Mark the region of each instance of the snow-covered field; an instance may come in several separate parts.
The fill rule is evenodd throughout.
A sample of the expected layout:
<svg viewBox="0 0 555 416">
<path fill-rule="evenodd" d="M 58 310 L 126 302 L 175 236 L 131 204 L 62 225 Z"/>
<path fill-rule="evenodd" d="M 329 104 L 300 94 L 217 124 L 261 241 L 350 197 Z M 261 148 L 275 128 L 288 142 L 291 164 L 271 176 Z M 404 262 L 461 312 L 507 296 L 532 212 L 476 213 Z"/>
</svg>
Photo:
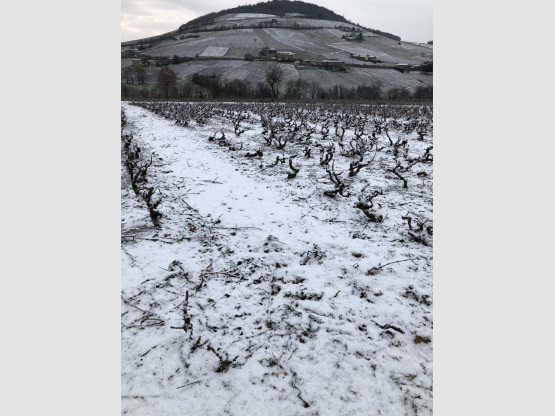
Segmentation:
<svg viewBox="0 0 555 416">
<path fill-rule="evenodd" d="M 374 85 L 379 85 L 382 89 L 386 91 L 393 88 L 400 88 L 412 91 L 419 87 L 429 85 L 418 78 L 412 77 L 412 73 L 402 73 L 396 70 L 392 69 L 353 68 L 349 68 L 349 72 L 328 71 L 321 69 L 305 68 L 298 71 L 299 78 L 310 83 L 315 82 L 323 88 L 329 89 L 336 85 L 344 87 L 349 89 L 355 87 L 365 85 L 369 86 Z"/>
<path fill-rule="evenodd" d="M 122 287 L 122 414 L 139 415 L 432 415 L 432 222 L 433 148 L 431 107 L 393 106 L 208 103 L 187 104 L 165 103 L 133 105 L 123 102 L 121 215 L 122 243 L 121 271 Z"/>
<path fill-rule="evenodd" d="M 291 46 L 302 51 L 315 53 L 318 54 L 323 54 L 337 52 L 336 49 L 310 38 L 304 33 L 302 31 L 285 29 L 265 29 L 263 30 L 279 42 L 285 45 Z"/>
<path fill-rule="evenodd" d="M 207 57 L 222 57 L 226 54 L 229 49 L 228 47 L 213 46 L 209 46 L 198 56 Z"/>
<path fill-rule="evenodd" d="M 237 29 L 235 30 L 229 30 L 213 32 L 200 32 L 198 38 L 164 41 L 157 45 L 148 49 L 146 53 L 152 56 L 167 56 L 172 57 L 173 55 L 193 57 L 204 52 L 208 48 L 212 47 L 219 48 L 234 48 L 239 47 L 252 49 L 251 53 L 257 53 L 264 45 L 260 39 L 253 33 L 253 29 Z"/>
</svg>

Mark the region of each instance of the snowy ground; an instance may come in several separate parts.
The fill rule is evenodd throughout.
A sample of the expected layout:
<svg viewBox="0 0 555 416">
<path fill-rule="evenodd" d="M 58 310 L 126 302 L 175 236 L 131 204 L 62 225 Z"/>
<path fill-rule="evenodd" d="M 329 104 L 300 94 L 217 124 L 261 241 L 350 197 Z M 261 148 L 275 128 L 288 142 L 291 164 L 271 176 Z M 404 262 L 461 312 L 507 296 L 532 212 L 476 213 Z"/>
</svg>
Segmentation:
<svg viewBox="0 0 555 416">
<path fill-rule="evenodd" d="M 222 57 L 226 54 L 229 49 L 228 47 L 210 46 L 209 46 L 198 56 L 209 57 Z"/>
<path fill-rule="evenodd" d="M 390 141 L 383 131 L 377 133 L 374 149 L 365 154 L 365 161 L 374 160 L 354 177 L 347 176 L 352 155 L 341 151 L 331 123 L 329 137 L 321 127 L 338 114 L 337 108 L 316 106 L 302 128 L 315 128 L 310 135 L 293 139 L 281 149 L 268 144 L 258 114 L 271 114 L 274 125 L 289 117 L 282 130 L 292 129 L 295 110 L 281 105 L 192 104 L 176 113 L 170 106 L 158 114 L 123 102 L 127 123 L 121 134 L 133 134 L 133 146 L 139 146 L 143 165 L 153 158 L 147 174 L 148 185 L 155 188 L 162 216 L 159 229 L 152 225 L 145 202 L 133 192 L 127 170 L 122 163 L 122 319 L 122 414 L 139 415 L 420 415 L 432 414 L 432 235 L 416 231 L 418 221 L 432 223 L 432 165 L 421 157 L 432 145 L 431 108 L 412 108 L 405 119 L 397 109 L 389 116 L 365 119 L 365 135 L 369 138 L 374 124 L 389 127 Z M 334 167 L 346 184 L 345 196 L 328 197 L 322 193 L 334 188 L 320 158 L 334 144 Z M 383 192 L 373 200 L 375 213 L 385 217 L 382 222 L 371 222 L 354 204 L 371 190 Z M 399 161 L 404 165 L 420 157 L 420 161 L 403 173 L 409 187 L 388 171 Z M 292 165 L 301 168 L 296 177 L 288 180 L 288 164 L 274 164 L 277 156 L 286 158 L 296 154 Z M 407 125 L 417 120 L 429 127 L 422 141 Z M 343 142 L 355 142 L 354 129 L 347 128 Z M 261 148 L 264 156 L 245 157 Z M 175 118 L 189 121 L 186 126 L 176 124 Z M 312 148 L 311 158 L 302 153 L 308 147 Z M 347 107 L 352 117 L 358 108 Z M 412 217 L 411 229 L 404 218 Z M 240 120 L 235 130 L 233 120 Z"/>
</svg>

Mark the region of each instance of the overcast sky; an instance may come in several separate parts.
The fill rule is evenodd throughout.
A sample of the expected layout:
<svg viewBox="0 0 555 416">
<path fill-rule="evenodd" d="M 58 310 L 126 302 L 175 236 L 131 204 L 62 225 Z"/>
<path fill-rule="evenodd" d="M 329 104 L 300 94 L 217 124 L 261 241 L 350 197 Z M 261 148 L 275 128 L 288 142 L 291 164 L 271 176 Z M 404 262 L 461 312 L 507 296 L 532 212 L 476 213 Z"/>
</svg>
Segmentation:
<svg viewBox="0 0 555 416">
<path fill-rule="evenodd" d="M 432 40 L 433 26 L 432 20 L 433 0 L 319 0 L 305 1 L 325 7 L 353 22 L 370 28 L 377 29 L 400 36 L 404 41 L 425 42 Z M 143 0 L 121 0 L 121 41 L 127 41 L 162 34 L 176 29 L 181 25 L 195 18 L 211 12 L 215 12 L 245 4 L 257 4 L 258 0 Z"/>
</svg>

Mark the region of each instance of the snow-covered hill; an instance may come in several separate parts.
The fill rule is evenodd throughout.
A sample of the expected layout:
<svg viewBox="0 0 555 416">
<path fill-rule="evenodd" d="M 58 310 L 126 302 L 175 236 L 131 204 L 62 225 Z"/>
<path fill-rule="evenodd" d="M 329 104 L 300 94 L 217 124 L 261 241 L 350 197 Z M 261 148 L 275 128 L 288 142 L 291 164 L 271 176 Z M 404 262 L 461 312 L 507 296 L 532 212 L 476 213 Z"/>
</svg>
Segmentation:
<svg viewBox="0 0 555 416">
<path fill-rule="evenodd" d="M 196 25 L 186 25 L 172 33 L 149 39 L 122 43 L 122 50 L 140 47 L 142 57 L 156 61 L 166 58 L 173 69 L 171 59 L 175 56 L 191 60 L 187 65 L 194 68 L 197 64 L 220 58 L 231 70 L 241 61 L 247 68 L 276 57 L 259 55 L 265 48 L 277 51 L 287 51 L 297 54 L 296 60 L 318 62 L 336 60 L 347 63 L 346 77 L 341 77 L 330 84 L 348 88 L 364 85 L 379 85 L 386 90 L 393 88 L 403 88 L 412 92 L 415 88 L 432 85 L 431 77 L 413 77 L 399 72 L 396 76 L 383 76 L 383 68 L 392 68 L 398 64 L 418 65 L 433 60 L 433 47 L 395 39 L 345 21 L 307 18 L 297 13 L 287 13 L 281 16 L 267 13 L 227 13 L 211 19 L 206 18 Z M 289 63 L 293 70 L 300 73 L 301 69 L 314 70 L 309 65 Z M 359 79 L 360 69 L 349 65 L 366 65 L 364 79 Z M 375 62 L 357 60 L 353 55 L 375 57 Z M 345 37 L 361 32 L 363 41 L 350 40 Z M 252 82 L 244 70 L 237 79 L 246 82 Z M 131 65 L 131 60 L 122 58 L 122 69 Z M 191 79 L 194 73 L 189 72 L 178 79 Z M 152 73 L 151 82 L 158 67 L 146 69 Z M 319 67 L 317 71 L 334 72 Z M 303 78 L 300 74 L 292 79 Z M 395 81 L 391 77 L 404 79 Z"/>
</svg>

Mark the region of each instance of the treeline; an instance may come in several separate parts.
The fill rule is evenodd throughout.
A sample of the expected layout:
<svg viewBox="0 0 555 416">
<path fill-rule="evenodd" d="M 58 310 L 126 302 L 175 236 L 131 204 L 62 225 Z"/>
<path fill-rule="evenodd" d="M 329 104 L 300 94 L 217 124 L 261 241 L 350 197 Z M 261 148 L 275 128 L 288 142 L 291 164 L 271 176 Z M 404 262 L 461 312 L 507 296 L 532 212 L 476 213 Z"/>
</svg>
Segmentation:
<svg viewBox="0 0 555 416">
<path fill-rule="evenodd" d="M 398 101 L 433 101 L 433 87 L 417 87 L 413 92 L 400 88 L 385 90 L 379 86 L 373 85 L 365 85 L 349 88 L 336 85 L 330 88 L 325 88 L 315 82 L 310 82 L 300 79 L 289 81 L 282 85 L 276 98 L 281 99 L 291 99 L 304 100 L 308 99 L 319 100 L 339 100 L 343 99 L 352 100 L 375 100 Z M 217 98 L 246 98 L 267 99 L 272 98 L 272 92 L 270 86 L 263 81 L 253 85 L 241 80 L 234 80 L 223 83 L 216 83 L 215 79 L 203 80 L 200 76 L 197 82 L 211 91 L 212 97 Z"/>
<path fill-rule="evenodd" d="M 121 42 L 121 47 L 136 47 L 143 50 L 145 44 L 149 44 L 151 47 L 160 43 L 164 40 L 175 40 L 178 33 L 177 31 L 173 31 L 164 34 L 152 36 L 150 37 L 138 39 L 130 41 Z"/>
<path fill-rule="evenodd" d="M 244 5 L 207 14 L 192 20 L 179 27 L 180 32 L 200 26 L 212 23 L 215 18 L 228 14 L 235 13 L 248 13 L 271 14 L 279 16 L 283 16 L 287 13 L 298 13 L 304 15 L 305 18 L 320 20 L 326 20 L 337 21 L 347 23 L 351 23 L 343 17 L 326 8 L 313 4 L 300 1 L 274 0 L 272 1 L 262 2 L 252 5 Z"/>
<path fill-rule="evenodd" d="M 390 33 L 381 31 L 376 29 L 369 29 L 367 30 L 375 34 L 392 39 L 396 41 L 401 41 L 401 37 L 398 36 Z"/>
<path fill-rule="evenodd" d="M 270 100 L 274 98 L 270 84 L 263 82 L 253 84 L 240 80 L 221 82 L 217 77 L 204 75 L 194 74 L 191 82 L 184 81 L 170 85 L 158 83 L 152 84 L 148 88 L 121 84 L 121 100 L 145 100 L 168 99 L 184 100 L 189 99 L 209 99 Z M 336 86 L 329 88 L 325 88 L 314 82 L 308 82 L 301 79 L 297 79 L 286 83 L 280 87 L 276 100 L 360 100 L 398 102 L 433 102 L 433 87 L 421 86 L 412 91 L 400 88 L 385 90 L 379 86 L 373 85 L 363 85 L 351 88 Z"/>
<path fill-rule="evenodd" d="M 433 61 L 425 61 L 425 62 L 421 64 L 418 68 L 419 71 L 433 73 Z"/>
</svg>

